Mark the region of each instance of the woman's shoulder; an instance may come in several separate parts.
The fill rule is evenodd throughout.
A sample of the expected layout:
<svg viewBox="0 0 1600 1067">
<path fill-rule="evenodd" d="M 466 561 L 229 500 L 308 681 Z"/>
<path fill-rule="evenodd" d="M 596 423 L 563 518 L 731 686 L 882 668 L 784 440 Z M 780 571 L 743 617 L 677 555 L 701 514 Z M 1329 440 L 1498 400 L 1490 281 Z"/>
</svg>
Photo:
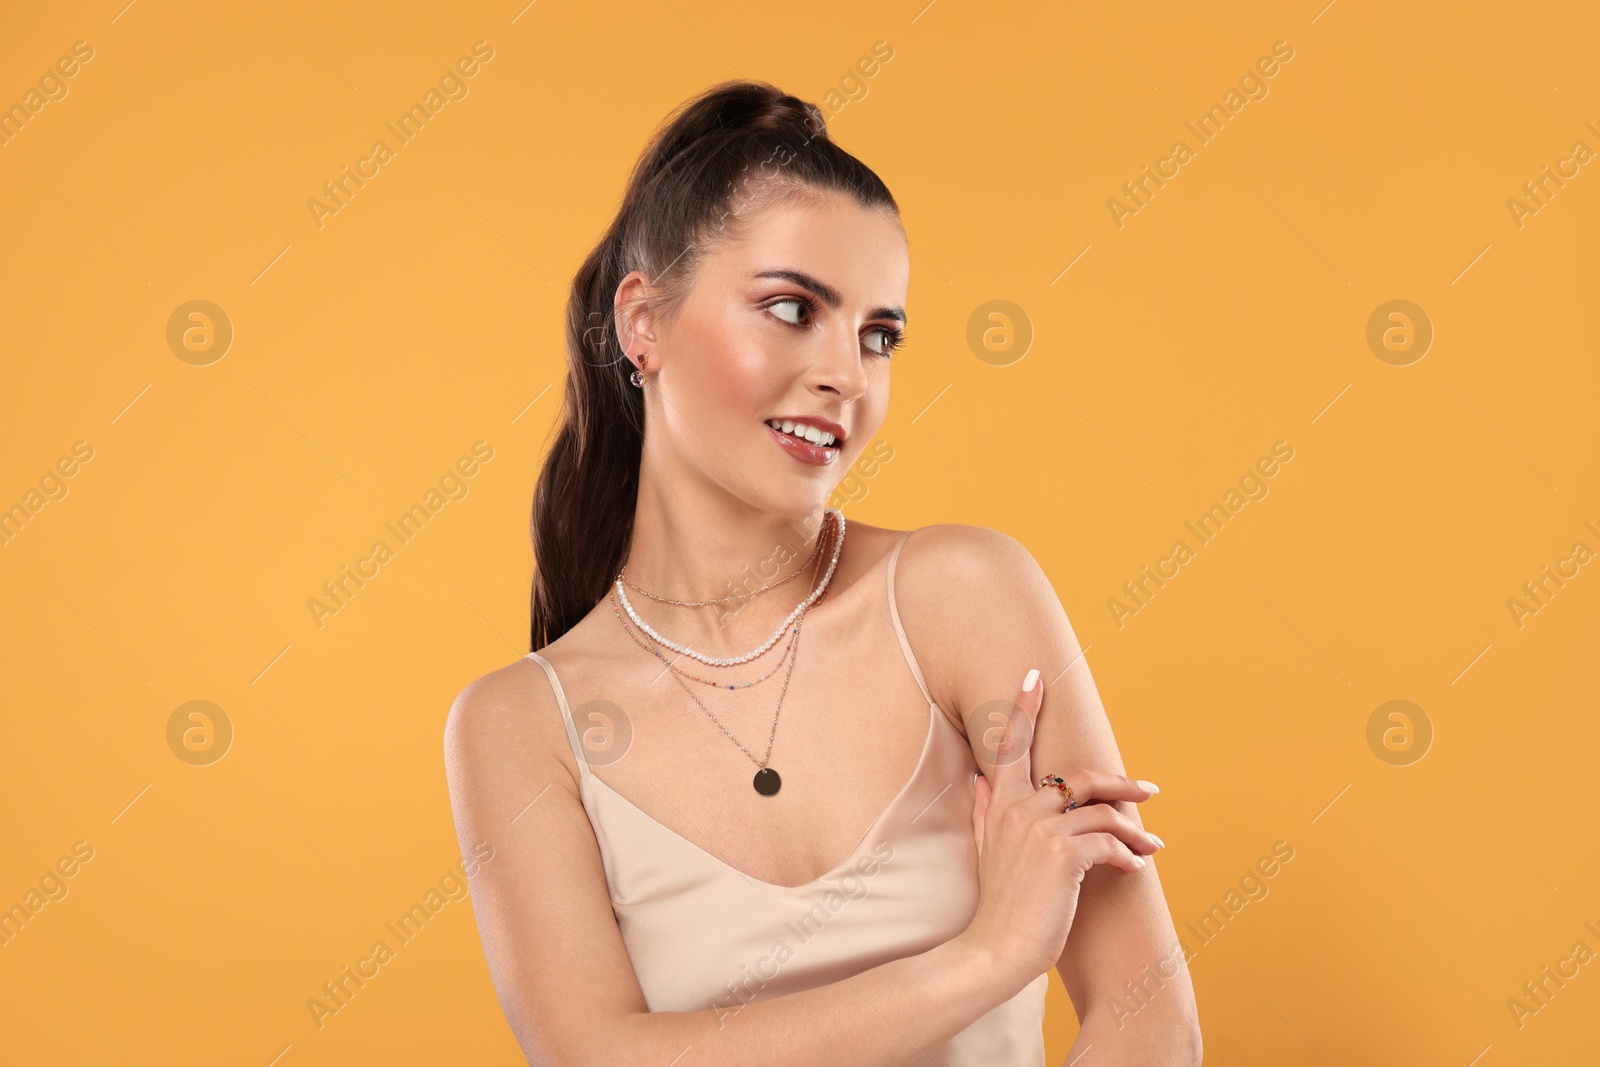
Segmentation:
<svg viewBox="0 0 1600 1067">
<path fill-rule="evenodd" d="M 1038 572 L 1038 564 L 1026 547 L 1007 533 L 988 527 L 955 523 L 934 524 L 910 529 L 879 527 L 857 522 L 850 525 L 851 536 L 868 540 L 876 546 L 867 556 L 875 562 L 861 564 L 863 575 L 895 558 L 896 601 L 957 586 L 980 594 L 993 580 Z"/>
<path fill-rule="evenodd" d="M 1003 630 L 1033 616 L 1032 611 L 1055 597 L 1048 579 L 1034 556 L 1019 540 L 1000 530 L 976 525 L 951 523 L 929 525 L 898 533 L 903 538 L 893 576 L 893 597 L 909 641 L 925 662 L 957 665 L 978 648 L 976 638 L 993 639 Z M 924 671 L 936 699 L 943 707 L 952 695 L 942 690 L 954 672 L 945 670 Z"/>
<path fill-rule="evenodd" d="M 956 577 L 976 575 L 981 577 L 986 568 L 1013 566 L 1032 558 L 1025 547 L 1013 537 L 994 528 L 958 523 L 944 523 L 906 529 L 874 526 L 858 521 L 849 521 L 849 537 L 868 539 L 879 546 L 872 556 L 885 560 L 898 547 L 897 576 L 908 569 L 946 574 Z"/>
<path fill-rule="evenodd" d="M 1031 571 L 1038 566 L 1029 550 L 1011 535 L 993 528 L 959 523 L 942 523 L 897 532 L 905 538 L 896 567 L 897 590 L 903 574 L 920 580 L 919 587 L 934 583 L 984 588 L 994 579 L 1003 578 L 1018 571 Z"/>
<path fill-rule="evenodd" d="M 548 780 L 558 763 L 570 772 L 576 792 L 577 767 L 565 742 L 563 719 L 554 687 L 539 664 L 529 657 L 522 657 L 473 679 L 458 692 L 447 713 L 444 734 L 447 765 L 480 773 L 537 771 Z"/>
</svg>

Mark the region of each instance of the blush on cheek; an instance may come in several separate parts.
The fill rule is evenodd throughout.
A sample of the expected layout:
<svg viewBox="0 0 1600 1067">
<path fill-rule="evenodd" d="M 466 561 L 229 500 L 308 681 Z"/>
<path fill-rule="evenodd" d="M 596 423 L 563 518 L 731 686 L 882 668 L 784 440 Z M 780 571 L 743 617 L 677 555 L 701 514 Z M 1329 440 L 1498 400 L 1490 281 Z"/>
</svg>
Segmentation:
<svg viewBox="0 0 1600 1067">
<path fill-rule="evenodd" d="M 776 372 L 785 364 L 754 345 L 722 333 L 705 339 L 705 343 L 697 348 L 695 379 L 699 395 L 696 405 L 710 419 L 726 424 L 733 432 L 748 431 L 752 425 L 760 422 L 762 413 L 779 402 L 791 383 Z"/>
<path fill-rule="evenodd" d="M 669 398 L 691 425 L 684 447 L 702 448 L 708 438 L 731 458 L 739 451 L 750 448 L 758 433 L 766 433 L 761 416 L 779 403 L 790 383 L 773 373 L 783 362 L 771 358 L 724 322 L 713 321 L 680 322 L 671 340 L 680 364 L 688 365 L 674 377 L 685 386 Z"/>
</svg>

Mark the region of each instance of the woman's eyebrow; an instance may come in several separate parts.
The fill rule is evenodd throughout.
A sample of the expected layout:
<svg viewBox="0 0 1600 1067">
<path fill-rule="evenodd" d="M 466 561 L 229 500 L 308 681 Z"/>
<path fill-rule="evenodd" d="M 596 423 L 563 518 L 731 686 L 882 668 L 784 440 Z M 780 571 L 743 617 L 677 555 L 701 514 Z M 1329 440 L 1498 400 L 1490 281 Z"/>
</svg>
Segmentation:
<svg viewBox="0 0 1600 1067">
<path fill-rule="evenodd" d="M 842 303 L 842 298 L 837 289 L 805 272 L 793 269 L 779 268 L 757 272 L 753 278 L 770 278 L 788 280 L 809 290 L 831 308 L 838 308 Z M 868 318 L 887 318 L 903 323 L 907 320 L 903 309 L 896 307 L 880 307 L 869 313 Z"/>
</svg>

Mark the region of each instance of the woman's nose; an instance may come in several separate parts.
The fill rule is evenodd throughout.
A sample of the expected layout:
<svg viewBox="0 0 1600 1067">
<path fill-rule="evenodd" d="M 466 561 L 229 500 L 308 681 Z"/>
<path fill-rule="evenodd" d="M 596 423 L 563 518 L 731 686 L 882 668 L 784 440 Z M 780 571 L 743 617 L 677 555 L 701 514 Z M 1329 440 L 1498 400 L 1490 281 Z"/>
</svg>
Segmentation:
<svg viewBox="0 0 1600 1067">
<path fill-rule="evenodd" d="M 860 350 L 859 340 L 853 334 L 840 343 L 829 343 L 812 371 L 812 384 L 814 388 L 848 399 L 852 399 L 862 394 L 867 388 L 867 378 Z"/>
</svg>

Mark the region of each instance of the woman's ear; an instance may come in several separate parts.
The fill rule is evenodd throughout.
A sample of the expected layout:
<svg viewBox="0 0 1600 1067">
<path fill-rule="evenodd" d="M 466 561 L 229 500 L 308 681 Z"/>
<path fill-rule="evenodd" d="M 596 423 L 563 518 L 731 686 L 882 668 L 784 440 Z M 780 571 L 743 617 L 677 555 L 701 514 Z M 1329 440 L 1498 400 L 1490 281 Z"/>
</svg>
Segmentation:
<svg viewBox="0 0 1600 1067">
<path fill-rule="evenodd" d="M 636 367 L 648 373 L 653 369 L 651 363 L 656 344 L 655 323 L 647 301 L 653 292 L 643 271 L 629 272 L 618 286 L 614 302 L 614 310 L 616 334 L 625 357 Z"/>
</svg>

